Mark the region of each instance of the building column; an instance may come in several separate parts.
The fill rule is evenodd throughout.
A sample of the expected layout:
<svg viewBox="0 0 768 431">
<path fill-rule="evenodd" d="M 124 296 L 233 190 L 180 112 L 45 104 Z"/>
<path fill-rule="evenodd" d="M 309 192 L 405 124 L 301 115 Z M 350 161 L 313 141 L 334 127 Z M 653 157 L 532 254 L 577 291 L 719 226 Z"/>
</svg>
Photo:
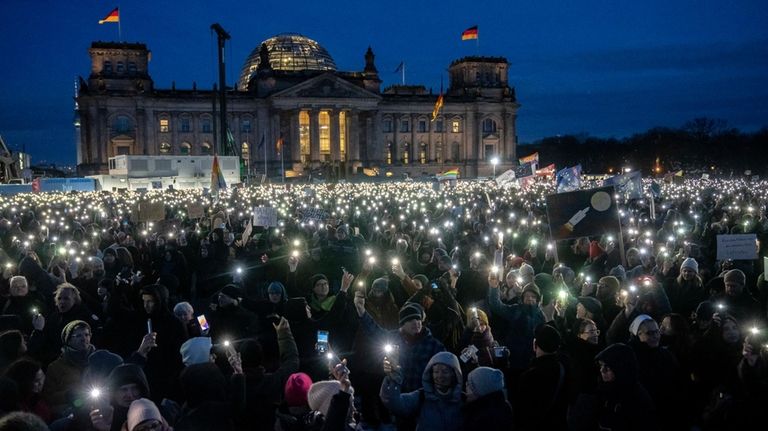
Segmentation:
<svg viewBox="0 0 768 431">
<path fill-rule="evenodd" d="M 330 132 L 330 157 L 332 162 L 338 162 L 341 160 L 340 153 L 340 137 L 339 118 L 339 114 L 338 110 L 329 110 Z"/>
<path fill-rule="evenodd" d="M 367 144 L 367 158 L 370 164 L 374 166 L 381 166 L 385 160 L 384 155 L 384 144 L 382 143 L 381 120 L 381 113 L 378 110 L 374 115 L 368 119 L 367 129 L 371 136 L 371 140 Z"/>
<path fill-rule="evenodd" d="M 321 162 L 320 147 L 320 132 L 319 115 L 320 111 L 317 109 L 313 109 L 309 111 L 310 125 L 309 123 L 310 131 L 310 158 L 312 168 L 319 166 Z"/>
<path fill-rule="evenodd" d="M 299 111 L 295 110 L 290 113 L 290 135 L 288 141 L 288 145 L 290 145 L 290 162 L 293 170 L 300 170 L 301 164 L 300 138 L 299 119 Z"/>
<path fill-rule="evenodd" d="M 401 164 L 401 160 L 399 156 L 400 150 L 399 152 L 400 138 L 399 134 L 400 122 L 400 114 L 392 114 L 393 128 L 393 139 L 391 151 L 392 151 L 392 164 Z M 386 141 L 383 145 L 386 146 Z"/>
<path fill-rule="evenodd" d="M 418 163 L 418 156 L 420 152 L 419 143 L 416 137 L 416 130 L 418 118 L 416 114 L 410 114 L 410 122 L 411 138 L 410 149 L 411 153 L 409 157 L 409 161 L 412 165 Z"/>
<path fill-rule="evenodd" d="M 144 148 L 146 143 L 145 124 L 146 118 L 144 109 L 140 108 L 136 110 L 135 129 L 134 144 L 132 149 L 131 147 L 131 154 L 144 154 Z"/>
<path fill-rule="evenodd" d="M 347 133 L 348 137 L 347 148 L 348 160 L 355 166 L 359 165 L 361 160 L 360 139 L 359 114 L 357 110 L 348 111 L 347 118 Z"/>
<path fill-rule="evenodd" d="M 259 145 L 262 140 L 262 136 L 264 139 L 264 146 L 268 145 L 270 123 L 269 122 L 269 111 L 267 107 L 259 107 L 257 110 L 257 116 L 256 121 L 257 125 L 255 139 L 256 140 L 255 144 L 251 150 L 251 162 L 260 162 L 260 166 L 256 167 L 255 172 L 263 172 L 264 156 L 264 149 L 258 149 Z"/>
</svg>

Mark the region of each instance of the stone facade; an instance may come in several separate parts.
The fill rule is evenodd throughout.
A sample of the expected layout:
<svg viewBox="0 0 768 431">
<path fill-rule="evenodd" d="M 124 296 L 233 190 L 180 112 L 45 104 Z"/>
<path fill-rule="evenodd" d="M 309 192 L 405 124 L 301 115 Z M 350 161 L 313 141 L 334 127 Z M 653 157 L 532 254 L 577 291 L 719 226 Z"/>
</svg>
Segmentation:
<svg viewBox="0 0 768 431">
<path fill-rule="evenodd" d="M 438 95 L 422 86 L 393 86 L 382 90 L 371 49 L 364 55 L 365 67 L 361 72 L 337 72 L 330 56 L 315 42 L 298 35 L 292 35 L 291 44 L 312 41 L 314 49 L 323 50 L 322 69 L 280 69 L 280 61 L 285 62 L 285 48 L 279 62 L 271 50 L 279 49 L 282 35 L 269 39 L 254 50 L 243 69 L 238 87 L 227 92 L 228 127 L 234 140 L 234 148 L 218 143 L 217 93 L 210 89 L 155 89 L 148 70 L 150 53 L 144 44 L 94 42 L 89 50 L 92 66 L 89 78 L 80 80 L 77 104 L 80 123 L 78 167 L 82 175 L 106 174 L 108 158 L 118 155 L 199 155 L 212 153 L 240 155 L 254 175 L 263 173 L 266 165 L 269 176 L 279 176 L 283 168 L 295 174 L 323 167 L 337 176 L 357 175 L 363 168 L 377 168 L 380 172 L 409 173 L 414 176 L 456 168 L 466 177 L 491 175 L 490 157 L 500 157 L 499 173 L 516 162 L 516 117 L 519 106 L 507 79 L 508 63 L 504 58 L 470 57 L 454 61 L 449 68 L 449 84 L 444 96 L 444 105 L 434 122 L 431 117 Z"/>
</svg>

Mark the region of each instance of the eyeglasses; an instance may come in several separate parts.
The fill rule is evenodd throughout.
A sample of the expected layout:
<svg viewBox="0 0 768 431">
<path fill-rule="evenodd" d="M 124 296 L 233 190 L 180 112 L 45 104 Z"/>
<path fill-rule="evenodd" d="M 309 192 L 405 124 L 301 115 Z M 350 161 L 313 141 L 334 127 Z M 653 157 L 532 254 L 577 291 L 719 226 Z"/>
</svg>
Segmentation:
<svg viewBox="0 0 768 431">
<path fill-rule="evenodd" d="M 582 332 L 591 335 L 598 335 L 600 334 L 600 330 L 596 329 L 592 330 L 590 330 Z"/>
</svg>

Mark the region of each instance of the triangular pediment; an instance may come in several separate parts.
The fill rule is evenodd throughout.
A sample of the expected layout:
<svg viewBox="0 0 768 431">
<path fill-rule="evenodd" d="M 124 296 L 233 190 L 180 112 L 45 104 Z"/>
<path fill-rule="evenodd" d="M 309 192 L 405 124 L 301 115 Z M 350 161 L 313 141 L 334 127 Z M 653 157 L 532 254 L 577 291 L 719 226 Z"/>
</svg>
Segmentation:
<svg viewBox="0 0 768 431">
<path fill-rule="evenodd" d="M 270 97 L 274 99 L 295 98 L 314 98 L 327 99 L 331 98 L 340 99 L 380 99 L 380 96 L 355 85 L 331 73 L 325 73 L 274 94 Z"/>
</svg>

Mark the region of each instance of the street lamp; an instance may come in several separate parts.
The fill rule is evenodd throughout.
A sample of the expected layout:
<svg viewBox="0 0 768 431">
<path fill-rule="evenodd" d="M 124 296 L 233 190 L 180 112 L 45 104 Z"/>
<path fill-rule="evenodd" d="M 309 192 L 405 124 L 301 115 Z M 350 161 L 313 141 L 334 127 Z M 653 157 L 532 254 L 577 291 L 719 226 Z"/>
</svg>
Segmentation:
<svg viewBox="0 0 768 431">
<path fill-rule="evenodd" d="M 491 163 L 493 167 L 493 178 L 495 179 L 496 174 L 495 176 L 496 167 L 499 163 L 499 159 L 498 157 L 494 157 L 491 159 Z"/>
</svg>

